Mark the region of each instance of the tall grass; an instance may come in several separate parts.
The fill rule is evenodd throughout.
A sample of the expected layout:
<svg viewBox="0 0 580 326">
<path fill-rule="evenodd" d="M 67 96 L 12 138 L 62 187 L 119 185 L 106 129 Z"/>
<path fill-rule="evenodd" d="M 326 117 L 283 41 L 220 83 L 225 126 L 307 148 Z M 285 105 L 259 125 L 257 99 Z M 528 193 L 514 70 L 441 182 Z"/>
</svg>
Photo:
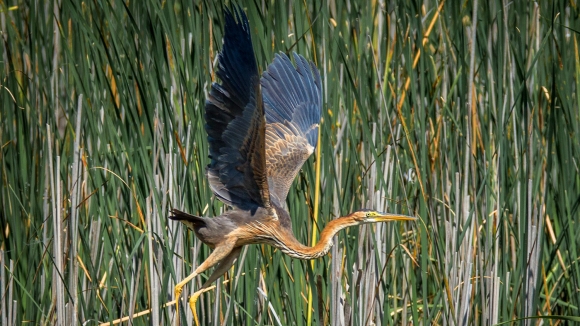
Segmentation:
<svg viewBox="0 0 580 326">
<path fill-rule="evenodd" d="M 579 6 L 573 1 L 440 1 L 438 2 L 328 1 L 254 1 L 241 4 L 249 17 L 258 65 L 264 70 L 276 52 L 296 51 L 315 62 L 322 74 L 324 100 L 319 153 L 307 161 L 289 193 L 287 202 L 297 239 L 312 245 L 327 221 L 363 207 L 420 216 L 418 223 L 395 223 L 351 228 L 337 235 L 331 254 L 312 263 L 292 259 L 267 246 L 249 246 L 214 291 L 203 294 L 197 307 L 203 325 L 398 325 L 402 324 L 487 325 L 508 322 L 560 324 L 578 319 L 580 306 L 580 201 Z M 0 171 L 1 175 L 0 202 L 0 316 L 2 324 L 93 325 L 128 317 L 133 325 L 170 324 L 176 320 L 172 288 L 211 252 L 179 224 L 165 219 L 171 206 L 212 217 L 226 209 L 211 194 L 204 173 L 208 159 L 203 110 L 223 32 L 223 4 L 210 1 L 59 1 L 0 2 Z M 192 317 L 182 301 L 182 324 L 192 325 Z M 207 274 L 189 284 L 183 297 L 200 286 Z M 132 315 L 151 309 L 150 313 L 132 319 Z"/>
</svg>

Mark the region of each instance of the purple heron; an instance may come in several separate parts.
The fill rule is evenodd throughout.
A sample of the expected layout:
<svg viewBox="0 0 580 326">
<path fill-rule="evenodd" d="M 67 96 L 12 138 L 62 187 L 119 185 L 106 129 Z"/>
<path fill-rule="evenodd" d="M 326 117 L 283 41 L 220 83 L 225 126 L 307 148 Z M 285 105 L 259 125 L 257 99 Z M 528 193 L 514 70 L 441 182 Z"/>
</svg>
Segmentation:
<svg viewBox="0 0 580 326">
<path fill-rule="evenodd" d="M 213 193 L 224 203 L 234 208 L 221 215 L 211 218 L 194 216 L 172 208 L 170 218 L 180 221 L 190 228 L 201 241 L 213 249 L 209 257 L 191 274 L 175 286 L 175 298 L 177 305 L 184 285 L 201 273 L 216 265 L 215 269 L 200 289 L 190 297 L 190 307 L 198 324 L 195 304 L 200 294 L 210 289 L 212 284 L 231 267 L 239 255 L 243 246 L 251 244 L 266 244 L 276 247 L 289 256 L 300 259 L 314 259 L 327 254 L 332 245 L 332 237 L 342 229 L 360 224 L 415 219 L 415 217 L 367 210 L 361 210 L 330 221 L 321 233 L 319 242 L 313 247 L 302 245 L 293 234 L 290 215 L 283 207 L 291 184 L 304 163 L 314 151 L 317 143 L 322 101 L 320 75 L 314 64 L 298 54 L 293 54 L 295 66 L 283 52 L 277 55 L 264 73 L 259 75 L 251 40 L 249 22 L 243 10 L 234 8 L 232 12 L 225 10 L 225 31 L 222 50 L 219 54 L 217 74 L 222 84 L 213 83 L 205 107 L 206 130 L 208 137 L 210 162 L 205 171 Z"/>
</svg>

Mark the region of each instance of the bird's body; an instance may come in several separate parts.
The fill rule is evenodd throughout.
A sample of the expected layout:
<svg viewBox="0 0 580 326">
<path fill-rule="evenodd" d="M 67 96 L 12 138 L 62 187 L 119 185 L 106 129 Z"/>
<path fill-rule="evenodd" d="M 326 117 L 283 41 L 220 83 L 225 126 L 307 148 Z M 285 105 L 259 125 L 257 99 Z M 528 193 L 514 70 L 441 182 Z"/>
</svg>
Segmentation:
<svg viewBox="0 0 580 326">
<path fill-rule="evenodd" d="M 251 244 L 268 243 L 269 236 L 265 234 L 260 238 L 255 237 L 252 230 L 260 226 L 260 223 L 266 223 L 280 229 L 286 230 L 287 226 L 280 224 L 281 219 L 275 220 L 271 220 L 268 210 L 264 208 L 259 208 L 254 212 L 235 209 L 227 211 L 222 215 L 210 218 L 193 216 L 173 209 L 174 218 L 179 220 L 194 232 L 197 238 L 212 249 L 216 247 L 226 239 L 230 239 L 235 242 L 234 247 L 239 247 Z M 286 213 L 282 209 L 281 212 Z"/>
<path fill-rule="evenodd" d="M 273 246 L 292 257 L 305 260 L 317 258 L 326 255 L 332 246 L 332 237 L 343 228 L 360 224 L 352 214 L 329 222 L 321 234 L 320 239 L 315 246 L 311 247 L 302 245 L 294 236 L 290 222 L 290 217 L 285 209 L 274 206 L 278 216 L 277 220 L 271 217 L 268 210 L 264 208 L 259 208 L 253 213 L 237 209 L 228 211 L 222 215 L 211 218 L 194 216 L 177 210 L 173 210 L 173 218 L 181 221 L 189 228 L 195 232 L 197 238 L 212 249 L 227 241 L 234 243 L 234 248 L 252 244 L 265 244 Z"/>
<path fill-rule="evenodd" d="M 222 83 L 212 85 L 205 107 L 206 130 L 208 137 L 210 163 L 206 169 L 209 184 L 217 198 L 233 208 L 222 215 L 211 218 L 194 216 L 173 208 L 171 218 L 182 222 L 195 232 L 197 238 L 213 249 L 211 255 L 190 275 L 174 287 L 177 301 L 183 286 L 197 275 L 216 265 L 215 269 L 208 279 L 190 299 L 190 305 L 196 319 L 195 304 L 197 297 L 230 268 L 239 255 L 243 246 L 251 244 L 267 244 L 278 248 L 284 253 L 299 259 L 314 259 L 327 254 L 332 244 L 332 238 L 339 230 L 359 224 L 414 219 L 414 217 L 363 210 L 330 221 L 321 233 L 319 242 L 313 247 L 303 245 L 294 237 L 290 215 L 283 207 L 291 184 L 304 163 L 314 151 L 317 143 L 322 102 L 320 74 L 313 63 L 294 53 L 295 66 L 285 54 L 279 54 L 263 73 L 259 76 L 251 41 L 249 23 L 243 11 L 234 9 L 235 18 L 231 12 L 225 11 L 225 30 L 222 51 L 219 55 L 217 75 Z"/>
</svg>

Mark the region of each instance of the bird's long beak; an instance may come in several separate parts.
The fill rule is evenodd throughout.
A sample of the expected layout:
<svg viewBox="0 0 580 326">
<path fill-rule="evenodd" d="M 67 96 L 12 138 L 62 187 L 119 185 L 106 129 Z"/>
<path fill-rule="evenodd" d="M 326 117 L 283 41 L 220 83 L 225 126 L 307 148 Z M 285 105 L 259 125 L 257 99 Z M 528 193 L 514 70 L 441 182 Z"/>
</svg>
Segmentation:
<svg viewBox="0 0 580 326">
<path fill-rule="evenodd" d="M 417 218 L 417 217 L 405 215 L 398 214 L 384 213 L 380 212 L 381 215 L 379 215 L 372 218 L 377 222 L 399 221 L 414 220 L 418 219 Z"/>
</svg>

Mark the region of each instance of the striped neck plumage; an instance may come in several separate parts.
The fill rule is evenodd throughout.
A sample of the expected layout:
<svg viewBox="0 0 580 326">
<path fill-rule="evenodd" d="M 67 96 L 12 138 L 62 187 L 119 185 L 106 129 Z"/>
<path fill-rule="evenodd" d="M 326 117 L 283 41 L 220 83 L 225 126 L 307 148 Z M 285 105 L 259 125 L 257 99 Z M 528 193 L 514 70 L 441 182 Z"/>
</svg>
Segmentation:
<svg viewBox="0 0 580 326">
<path fill-rule="evenodd" d="M 333 236 L 341 230 L 350 226 L 361 224 L 349 216 L 346 216 L 330 221 L 323 230 L 320 235 L 319 241 L 312 247 L 306 246 L 302 244 L 295 238 L 291 232 L 282 235 L 282 232 L 276 232 L 277 234 L 272 237 L 273 245 L 278 248 L 284 253 L 294 258 L 306 260 L 318 258 L 327 254 L 333 245 Z"/>
</svg>

